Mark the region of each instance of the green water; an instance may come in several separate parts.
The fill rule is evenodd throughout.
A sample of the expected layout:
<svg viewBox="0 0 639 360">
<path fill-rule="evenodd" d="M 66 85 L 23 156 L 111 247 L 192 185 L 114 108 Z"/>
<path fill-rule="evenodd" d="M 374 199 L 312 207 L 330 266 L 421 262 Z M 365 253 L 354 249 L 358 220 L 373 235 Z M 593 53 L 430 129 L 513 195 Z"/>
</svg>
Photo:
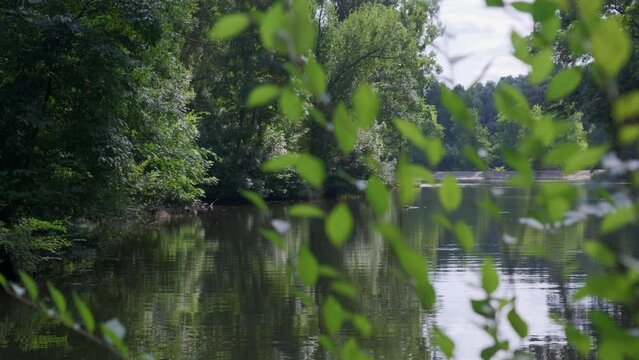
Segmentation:
<svg viewBox="0 0 639 360">
<path fill-rule="evenodd" d="M 540 359 L 572 358 L 561 328 L 549 319 L 549 311 L 567 314 L 578 324 L 586 324 L 584 310 L 597 305 L 587 300 L 567 309 L 565 300 L 582 282 L 584 273 L 593 269 L 581 252 L 583 239 L 588 237 L 589 223 L 582 223 L 549 235 L 528 230 L 521 232 L 518 218 L 525 215 L 529 196 L 507 187 L 498 198 L 502 206 L 506 230 L 522 241 L 522 256 L 515 259 L 506 255 L 500 245 L 498 229 L 477 205 L 490 191 L 483 187 L 466 187 L 459 216 L 471 224 L 478 240 L 475 254 L 463 254 L 452 237 L 431 218 L 439 212 L 435 189 L 423 188 L 415 209 L 393 209 L 389 217 L 402 225 L 408 242 L 428 259 L 432 279 L 438 295 L 436 309 L 431 312 L 423 311 L 409 287 L 399 279 L 395 262 L 383 240 L 369 231 L 366 225 L 370 212 L 359 199 L 350 199 L 349 204 L 356 218 L 356 232 L 342 254 L 335 252 L 322 236 L 323 224 L 296 219 L 286 235 L 286 250 L 279 250 L 258 236 L 257 230 L 268 220 L 249 206 L 218 207 L 210 213 L 194 217 L 175 217 L 159 228 L 111 250 L 102 259 L 79 264 L 74 271 L 52 279 L 66 293 L 75 291 L 84 296 L 101 321 L 117 316 L 127 328 L 126 339 L 136 353 L 148 351 L 161 359 L 329 359 L 318 344 L 319 324 L 316 310 L 305 308 L 296 296 L 296 291 L 305 291 L 319 301 L 328 291 L 323 283 L 310 290 L 304 290 L 293 269 L 301 243 L 308 242 L 321 261 L 341 267 L 359 287 L 362 311 L 369 316 L 374 326 L 374 336 L 361 344 L 377 359 L 427 359 L 440 357 L 433 345 L 431 330 L 434 325 L 441 326 L 457 343 L 457 359 L 475 359 L 488 340 L 477 325 L 479 320 L 471 311 L 469 299 L 477 296 L 478 271 L 484 254 L 492 254 L 503 276 L 501 291 L 516 294 L 518 309 L 529 325 L 529 336 L 522 345 Z M 46 320 L 42 315 L 6 299 L 0 299 L 0 359 L 109 359 L 102 350 Z M 272 217 L 284 218 L 290 204 L 273 204 Z M 504 325 L 504 336 L 513 337 L 513 333 Z M 538 256 L 544 252 L 551 253 L 549 257 Z"/>
</svg>

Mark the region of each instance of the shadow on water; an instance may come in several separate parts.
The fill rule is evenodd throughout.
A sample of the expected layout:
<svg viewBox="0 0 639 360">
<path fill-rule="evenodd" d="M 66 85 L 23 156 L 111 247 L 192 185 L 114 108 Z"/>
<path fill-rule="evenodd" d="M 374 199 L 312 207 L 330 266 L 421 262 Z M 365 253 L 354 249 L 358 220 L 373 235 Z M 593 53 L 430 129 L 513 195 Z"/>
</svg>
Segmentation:
<svg viewBox="0 0 639 360">
<path fill-rule="evenodd" d="M 323 223 L 295 218 L 285 238 L 285 250 L 279 250 L 258 236 L 258 228 L 268 220 L 248 206 L 221 207 L 206 215 L 172 219 L 162 227 L 107 253 L 105 258 L 84 265 L 53 280 L 66 294 L 74 290 L 85 297 L 99 320 L 117 316 L 127 327 L 127 340 L 137 352 L 150 351 L 159 359 L 323 359 L 328 358 L 317 342 L 321 325 L 315 309 L 305 308 L 295 294 L 303 290 L 294 270 L 296 255 L 306 243 L 322 262 L 343 269 L 360 290 L 359 310 L 370 317 L 375 329 L 373 337 L 362 343 L 376 359 L 438 358 L 430 333 L 434 325 L 441 327 L 457 342 L 457 358 L 473 360 L 489 340 L 477 325 L 478 319 L 472 312 L 469 300 L 477 296 L 478 272 L 484 254 L 492 255 L 502 274 L 501 292 L 517 295 L 517 307 L 529 325 L 530 335 L 522 345 L 540 359 L 574 358 L 560 327 L 551 320 L 550 312 L 560 314 L 583 326 L 587 326 L 586 310 L 604 306 L 588 299 L 570 307 L 567 302 L 588 272 L 597 270 L 582 254 L 582 243 L 592 230 L 586 222 L 549 235 L 528 230 L 519 233 L 521 247 L 515 261 L 511 250 L 502 248 L 497 228 L 476 204 L 488 195 L 485 187 L 466 188 L 463 205 L 457 215 L 470 223 L 478 240 L 476 253 L 463 254 L 453 238 L 431 218 L 440 211 L 434 189 L 423 189 L 415 208 L 391 210 L 389 220 L 402 224 L 407 240 L 427 258 L 438 299 L 436 309 L 430 313 L 421 310 L 417 299 L 398 275 L 396 264 L 382 238 L 368 230 L 369 210 L 358 198 L 347 201 L 356 219 L 355 234 L 342 253 L 334 250 L 323 235 Z M 0 298 L 0 359 L 107 359 L 108 355 L 49 322 L 42 315 Z M 503 208 L 506 232 L 517 234 L 519 217 L 524 216 L 529 197 L 516 190 L 507 187 L 498 199 Z M 326 283 L 319 282 L 316 288 L 304 290 L 319 302 L 327 293 Z M 273 205 L 273 218 L 285 218 L 288 204 Z M 508 327 L 503 335 L 515 339 Z"/>
</svg>

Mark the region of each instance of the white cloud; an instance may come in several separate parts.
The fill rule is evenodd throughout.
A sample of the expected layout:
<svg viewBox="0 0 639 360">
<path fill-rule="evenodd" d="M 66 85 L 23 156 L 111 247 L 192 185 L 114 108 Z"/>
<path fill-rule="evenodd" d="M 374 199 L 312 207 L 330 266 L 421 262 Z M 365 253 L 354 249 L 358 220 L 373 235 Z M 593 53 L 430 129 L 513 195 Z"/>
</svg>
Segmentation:
<svg viewBox="0 0 639 360">
<path fill-rule="evenodd" d="M 532 31 L 533 24 L 530 18 L 514 11 L 508 11 L 502 8 L 489 8 L 485 6 L 485 0 L 441 0 L 439 18 L 445 29 L 445 35 L 436 41 L 435 45 L 438 49 L 438 60 L 444 69 L 441 80 L 449 80 L 456 84 L 469 85 L 481 75 L 486 66 L 490 65 L 482 76 L 481 81 L 497 80 L 502 76 L 523 74 L 528 72 L 528 66 L 513 57 L 510 36 L 513 30 L 524 36 Z M 451 68 L 448 59 L 458 59 Z"/>
</svg>

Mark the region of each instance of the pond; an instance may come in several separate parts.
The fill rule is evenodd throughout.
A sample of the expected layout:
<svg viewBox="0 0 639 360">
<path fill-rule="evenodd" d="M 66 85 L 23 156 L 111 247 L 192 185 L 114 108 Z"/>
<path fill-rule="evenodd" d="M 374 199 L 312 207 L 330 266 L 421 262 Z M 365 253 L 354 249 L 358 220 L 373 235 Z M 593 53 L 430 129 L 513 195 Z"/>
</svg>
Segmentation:
<svg viewBox="0 0 639 360">
<path fill-rule="evenodd" d="M 442 358 L 435 348 L 431 330 L 434 325 L 441 327 L 457 342 L 456 358 L 475 359 L 489 340 L 479 327 L 479 318 L 473 314 L 469 300 L 477 297 L 478 274 L 484 254 L 492 255 L 502 276 L 500 291 L 516 295 L 518 310 L 529 326 L 529 336 L 522 346 L 539 358 L 573 358 L 561 327 L 551 320 L 551 312 L 572 317 L 575 323 L 587 327 L 586 310 L 600 305 L 589 299 L 568 307 L 566 301 L 582 283 L 585 274 L 597 269 L 582 253 L 582 243 L 594 231 L 587 221 L 551 234 L 543 234 L 530 229 L 520 231 L 519 218 L 525 216 L 530 197 L 519 190 L 503 186 L 496 192 L 503 211 L 504 229 L 521 240 L 521 256 L 516 259 L 506 256 L 500 245 L 498 228 L 477 204 L 489 195 L 487 186 L 465 186 L 463 205 L 457 215 L 470 223 L 477 238 L 475 252 L 468 254 L 462 252 L 454 239 L 432 217 L 440 211 L 435 188 L 423 188 L 414 208 L 394 209 L 389 215 L 393 221 L 401 223 L 408 242 L 427 258 L 437 295 L 436 309 L 430 312 L 421 310 L 417 299 L 398 274 L 396 263 L 382 238 L 369 230 L 366 225 L 371 213 L 361 200 L 354 198 L 347 200 L 356 220 L 356 232 L 342 254 L 335 252 L 322 236 L 323 224 L 307 220 L 293 220 L 285 238 L 285 250 L 279 250 L 258 235 L 258 228 L 268 220 L 250 206 L 218 207 L 208 214 L 172 218 L 160 227 L 108 251 L 100 259 L 72 265 L 73 269 L 51 279 L 67 294 L 74 290 L 85 298 L 100 320 L 118 317 L 127 329 L 126 339 L 136 353 L 149 350 L 159 359 L 328 359 L 318 343 L 320 323 L 315 309 L 304 307 L 297 294 L 301 290 L 319 300 L 326 294 L 325 284 L 304 291 L 294 269 L 296 255 L 302 243 L 309 242 L 320 261 L 341 267 L 358 286 L 360 307 L 373 323 L 374 335 L 362 344 L 375 359 L 419 359 Z M 84 340 L 49 322 L 40 314 L 6 299 L 0 299 L 0 359 L 108 359 L 108 355 Z M 284 219 L 291 203 L 272 204 L 272 217 Z M 504 324 L 504 336 L 514 338 L 514 333 Z"/>
</svg>

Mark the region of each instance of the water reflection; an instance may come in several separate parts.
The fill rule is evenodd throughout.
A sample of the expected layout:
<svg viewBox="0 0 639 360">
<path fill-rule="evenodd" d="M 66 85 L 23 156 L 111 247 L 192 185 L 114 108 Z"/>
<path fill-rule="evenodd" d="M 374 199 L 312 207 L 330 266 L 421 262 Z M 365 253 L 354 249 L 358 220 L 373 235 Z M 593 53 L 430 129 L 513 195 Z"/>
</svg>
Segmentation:
<svg viewBox="0 0 639 360">
<path fill-rule="evenodd" d="M 324 226 L 317 221 L 294 220 L 285 240 L 286 250 L 279 250 L 258 237 L 257 229 L 268 220 L 248 206 L 218 208 L 213 213 L 197 217 L 175 218 L 159 229 L 108 252 L 108 257 L 54 280 L 65 292 L 76 291 L 85 297 L 100 320 L 115 315 L 128 327 L 127 339 L 137 353 L 149 350 L 159 359 L 328 359 L 318 343 L 320 325 L 315 309 L 305 308 L 295 294 L 303 290 L 293 268 L 300 246 L 307 243 L 322 261 L 342 268 L 360 289 L 360 311 L 369 316 L 375 328 L 375 335 L 362 343 L 376 359 L 438 358 L 431 336 L 433 326 L 442 327 L 457 343 L 457 359 L 474 359 L 489 340 L 478 327 L 479 318 L 472 313 L 469 299 L 478 297 L 478 274 L 483 254 L 492 254 L 503 278 L 500 292 L 516 295 L 518 310 L 528 323 L 530 335 L 522 345 L 540 358 L 573 358 L 561 328 L 550 319 L 550 312 L 561 314 L 582 325 L 586 324 L 586 310 L 596 305 L 586 300 L 570 308 L 565 303 L 592 267 L 581 254 L 582 243 L 589 231 L 585 223 L 548 235 L 529 230 L 520 231 L 518 217 L 524 216 L 530 196 L 506 187 L 498 199 L 503 207 L 506 231 L 520 239 L 519 256 L 514 260 L 511 250 L 502 249 L 497 228 L 477 205 L 487 194 L 487 187 L 471 187 L 466 189 L 459 217 L 471 223 L 478 242 L 475 254 L 463 254 L 453 238 L 431 218 L 439 212 L 435 189 L 423 189 L 415 208 L 394 210 L 388 215 L 391 220 L 402 224 L 407 240 L 427 258 L 439 299 L 434 312 L 423 312 L 411 289 L 400 280 L 395 262 L 381 237 L 370 232 L 366 224 L 372 214 L 360 200 L 350 199 L 349 204 L 356 218 L 356 234 L 343 253 L 335 252 L 322 236 Z M 107 354 L 49 322 L 40 315 L 2 298 L 0 302 L 0 359 L 108 359 Z M 322 283 L 306 292 L 319 302 L 327 293 Z M 285 218 L 288 204 L 273 205 L 273 217 Z M 504 336 L 515 339 L 506 325 Z M 552 257 L 537 257 L 541 252 L 550 252 Z"/>
</svg>

